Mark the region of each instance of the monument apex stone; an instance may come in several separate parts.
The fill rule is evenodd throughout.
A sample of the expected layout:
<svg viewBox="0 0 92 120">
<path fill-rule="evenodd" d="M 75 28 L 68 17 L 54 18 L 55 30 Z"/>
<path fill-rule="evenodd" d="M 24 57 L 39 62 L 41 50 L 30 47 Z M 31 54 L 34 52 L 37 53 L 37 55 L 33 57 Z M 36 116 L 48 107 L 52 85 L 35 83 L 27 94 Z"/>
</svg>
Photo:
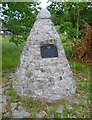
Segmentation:
<svg viewBox="0 0 92 120">
<path fill-rule="evenodd" d="M 38 15 L 37 18 L 38 19 L 46 19 L 51 18 L 50 12 L 45 8 L 41 9 L 41 10 Z"/>
</svg>

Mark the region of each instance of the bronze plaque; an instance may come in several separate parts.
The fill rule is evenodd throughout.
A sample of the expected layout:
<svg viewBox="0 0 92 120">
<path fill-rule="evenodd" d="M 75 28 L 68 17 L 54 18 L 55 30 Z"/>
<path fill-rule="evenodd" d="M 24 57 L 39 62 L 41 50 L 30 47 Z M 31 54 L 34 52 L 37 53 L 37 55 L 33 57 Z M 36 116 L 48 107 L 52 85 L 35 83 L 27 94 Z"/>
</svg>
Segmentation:
<svg viewBox="0 0 92 120">
<path fill-rule="evenodd" d="M 44 45 L 40 47 L 41 51 L 41 57 L 44 58 L 49 58 L 58 57 L 58 53 L 56 45 L 52 44 L 47 44 L 45 45 Z"/>
</svg>

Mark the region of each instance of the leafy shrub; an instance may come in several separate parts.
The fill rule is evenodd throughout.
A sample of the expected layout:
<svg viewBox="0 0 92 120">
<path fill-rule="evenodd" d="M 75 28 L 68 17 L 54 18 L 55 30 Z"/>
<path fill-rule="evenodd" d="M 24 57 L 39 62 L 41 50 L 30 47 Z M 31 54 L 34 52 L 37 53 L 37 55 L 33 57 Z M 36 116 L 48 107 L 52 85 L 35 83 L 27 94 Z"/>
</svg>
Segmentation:
<svg viewBox="0 0 92 120">
<path fill-rule="evenodd" d="M 60 33 L 60 38 L 62 42 L 64 49 L 67 59 L 70 59 L 72 54 L 72 48 L 73 44 L 71 40 L 67 38 L 67 35 L 66 35 L 62 33 L 61 35 Z"/>
<path fill-rule="evenodd" d="M 66 30 L 66 32 L 70 29 L 72 28 L 72 23 L 70 22 L 64 22 L 63 24 L 62 22 L 59 29 L 61 33 L 64 33 Z"/>
<path fill-rule="evenodd" d="M 79 31 L 75 28 L 74 28 L 71 22 L 63 22 L 65 23 L 61 23 L 59 30 L 61 33 L 65 33 L 65 31 L 67 35 L 67 39 L 70 39 L 79 38 L 81 34 L 82 33 L 78 32 Z"/>
<path fill-rule="evenodd" d="M 67 47 L 65 47 L 65 52 L 67 59 L 70 59 L 71 58 L 72 52 L 71 48 Z"/>
</svg>

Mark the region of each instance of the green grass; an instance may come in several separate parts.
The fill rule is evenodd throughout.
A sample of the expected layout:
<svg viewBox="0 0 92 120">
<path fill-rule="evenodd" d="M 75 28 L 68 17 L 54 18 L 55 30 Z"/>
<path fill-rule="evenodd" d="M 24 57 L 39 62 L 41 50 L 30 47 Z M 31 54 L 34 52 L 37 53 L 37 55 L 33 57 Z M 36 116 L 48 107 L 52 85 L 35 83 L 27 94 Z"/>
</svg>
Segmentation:
<svg viewBox="0 0 92 120">
<path fill-rule="evenodd" d="M 84 73 L 90 73 L 91 68 L 88 66 L 84 64 L 77 61 L 69 61 L 69 63 L 72 69 L 74 69 L 78 71 L 80 71 Z"/>
<path fill-rule="evenodd" d="M 15 70 L 18 64 L 20 57 L 21 54 L 23 49 L 23 45 L 19 46 L 17 46 L 13 43 L 9 42 L 9 40 L 10 36 L 6 36 L 4 37 L 6 38 L 2 37 L 2 70 L 5 71 L 11 71 Z"/>
</svg>

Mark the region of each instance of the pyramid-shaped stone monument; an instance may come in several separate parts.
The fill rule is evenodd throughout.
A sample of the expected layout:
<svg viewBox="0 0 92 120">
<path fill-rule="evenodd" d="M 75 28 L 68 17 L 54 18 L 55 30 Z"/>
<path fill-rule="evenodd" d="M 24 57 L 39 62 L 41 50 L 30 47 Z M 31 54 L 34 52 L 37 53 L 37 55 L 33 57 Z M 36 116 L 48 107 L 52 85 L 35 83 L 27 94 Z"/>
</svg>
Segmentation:
<svg viewBox="0 0 92 120">
<path fill-rule="evenodd" d="M 18 67 L 17 71 L 15 75 L 15 78 L 13 82 L 13 86 L 18 95 L 22 97 L 23 96 L 37 98 L 44 98 L 48 101 L 59 100 L 57 99 L 65 98 L 74 94 L 75 92 L 75 84 L 73 79 L 73 75 L 71 70 L 64 52 L 64 50 L 58 34 L 51 20 L 51 16 L 48 10 L 46 9 L 42 9 L 39 13 L 32 29 L 29 35 L 25 46 L 20 59 L 20 63 Z"/>
</svg>

